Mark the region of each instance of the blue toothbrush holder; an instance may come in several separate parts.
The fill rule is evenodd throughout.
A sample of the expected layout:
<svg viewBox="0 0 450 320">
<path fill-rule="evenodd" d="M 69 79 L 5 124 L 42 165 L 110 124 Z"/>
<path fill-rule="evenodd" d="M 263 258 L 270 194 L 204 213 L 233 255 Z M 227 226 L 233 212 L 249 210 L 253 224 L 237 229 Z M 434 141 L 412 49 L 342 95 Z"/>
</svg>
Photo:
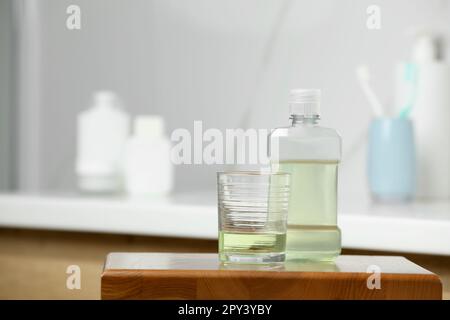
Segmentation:
<svg viewBox="0 0 450 320">
<path fill-rule="evenodd" d="M 400 202 L 412 200 L 414 197 L 416 181 L 416 157 L 413 126 L 411 120 L 406 118 L 380 118 L 372 121 L 369 131 L 368 166 L 368 176 L 370 189 L 373 199 L 377 201 Z"/>
</svg>

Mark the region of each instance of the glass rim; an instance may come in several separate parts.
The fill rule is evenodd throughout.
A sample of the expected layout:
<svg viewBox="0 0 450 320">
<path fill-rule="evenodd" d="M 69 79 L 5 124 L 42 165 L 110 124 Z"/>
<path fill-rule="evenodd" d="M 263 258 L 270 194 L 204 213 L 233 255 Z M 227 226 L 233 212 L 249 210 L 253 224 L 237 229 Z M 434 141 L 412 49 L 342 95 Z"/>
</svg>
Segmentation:
<svg viewBox="0 0 450 320">
<path fill-rule="evenodd" d="M 221 172 L 217 172 L 217 176 L 225 175 L 238 176 L 291 176 L 291 174 L 287 172 L 274 172 L 256 171 L 223 171 Z"/>
</svg>

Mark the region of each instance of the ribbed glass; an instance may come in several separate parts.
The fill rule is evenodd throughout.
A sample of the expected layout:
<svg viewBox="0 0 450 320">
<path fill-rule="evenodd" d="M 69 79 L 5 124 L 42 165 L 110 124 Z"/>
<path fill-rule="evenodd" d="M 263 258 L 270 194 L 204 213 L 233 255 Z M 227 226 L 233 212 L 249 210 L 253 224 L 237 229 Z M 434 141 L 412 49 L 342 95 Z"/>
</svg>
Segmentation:
<svg viewBox="0 0 450 320">
<path fill-rule="evenodd" d="M 247 262 L 252 263 L 279 262 L 284 260 L 285 250 L 286 227 L 290 190 L 290 174 L 281 173 L 237 172 L 218 173 L 218 199 L 219 221 L 219 253 L 222 261 L 229 262 Z"/>
</svg>

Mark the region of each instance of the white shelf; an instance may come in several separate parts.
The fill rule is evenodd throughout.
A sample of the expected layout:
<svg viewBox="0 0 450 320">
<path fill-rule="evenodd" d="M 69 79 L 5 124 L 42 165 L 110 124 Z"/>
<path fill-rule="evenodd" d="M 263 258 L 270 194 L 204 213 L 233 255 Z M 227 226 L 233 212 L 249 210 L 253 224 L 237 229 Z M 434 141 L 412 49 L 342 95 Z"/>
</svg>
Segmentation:
<svg viewBox="0 0 450 320">
<path fill-rule="evenodd" d="M 402 252 L 425 254 L 446 255 L 450 256 L 450 202 L 434 202 L 432 203 L 416 203 L 405 205 L 380 205 L 362 204 L 344 207 L 339 216 L 339 225 L 342 231 L 342 238 L 343 246 L 347 248 Z"/>
<path fill-rule="evenodd" d="M 183 197 L 143 201 L 114 198 L 91 198 L 9 195 L 0 195 L 0 226 L 37 229 L 58 230 L 126 234 L 135 235 L 149 235 L 175 237 L 187 237 L 212 239 L 217 237 L 217 217 L 216 210 L 213 204 L 209 205 L 194 197 Z"/>
<path fill-rule="evenodd" d="M 166 199 L 156 199 L 144 201 L 121 199 L 109 199 L 57 196 L 0 195 L 0 227 L 40 229 L 137 235 L 217 239 L 217 211 L 214 194 L 180 195 Z M 365 203 L 342 206 L 339 216 L 339 223 L 343 237 L 343 247 L 348 248 L 444 255 L 450 255 L 450 202 L 441 202 L 437 203 L 418 203 L 407 205 L 375 206 Z"/>
</svg>

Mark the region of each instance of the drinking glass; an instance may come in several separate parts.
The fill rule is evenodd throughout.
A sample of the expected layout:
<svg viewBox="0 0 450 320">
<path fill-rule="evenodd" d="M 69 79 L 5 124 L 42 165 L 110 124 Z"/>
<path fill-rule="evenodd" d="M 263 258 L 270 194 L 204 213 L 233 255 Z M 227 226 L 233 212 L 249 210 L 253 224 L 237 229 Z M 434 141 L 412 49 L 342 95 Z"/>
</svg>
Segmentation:
<svg viewBox="0 0 450 320">
<path fill-rule="evenodd" d="M 219 239 L 219 256 L 221 261 L 227 263 L 276 263 L 283 262 L 285 258 L 287 219 L 290 189 L 290 175 L 286 173 L 252 172 L 222 172 L 217 174 L 218 184 Z"/>
</svg>

